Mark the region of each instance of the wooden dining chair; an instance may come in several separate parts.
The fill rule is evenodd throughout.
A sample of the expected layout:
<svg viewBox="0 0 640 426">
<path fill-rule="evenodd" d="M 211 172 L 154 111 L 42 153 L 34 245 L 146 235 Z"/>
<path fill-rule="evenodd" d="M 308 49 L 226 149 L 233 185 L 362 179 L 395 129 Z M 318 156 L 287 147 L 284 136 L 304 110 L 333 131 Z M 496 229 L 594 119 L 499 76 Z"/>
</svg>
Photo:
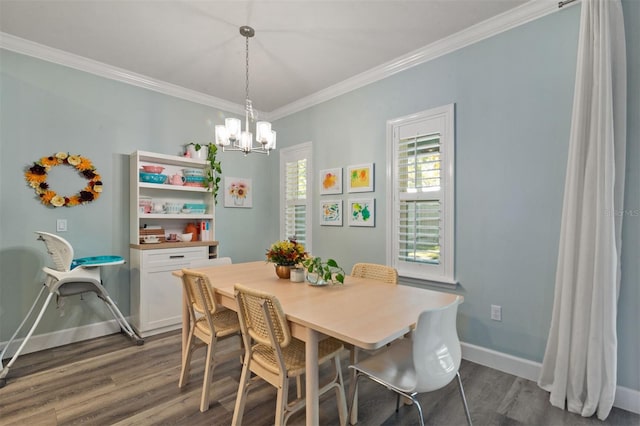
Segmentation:
<svg viewBox="0 0 640 426">
<path fill-rule="evenodd" d="M 238 313 L 245 350 L 243 365 L 233 418 L 232 425 L 241 425 L 247 396 L 251 385 L 261 378 L 277 388 L 277 398 L 275 418 L 275 425 L 279 426 L 284 425 L 292 414 L 305 407 L 305 398 L 298 396 L 294 401 L 288 402 L 289 379 L 301 376 L 305 371 L 305 343 L 297 338 L 292 337 L 287 320 L 278 299 L 273 295 L 236 284 L 235 295 L 238 306 Z M 336 392 L 341 426 L 345 425 L 347 420 L 346 402 L 339 357 L 343 344 L 334 338 L 326 338 L 319 342 L 318 353 L 319 365 L 332 360 L 335 371 L 333 378 L 319 389 L 319 397 L 332 389 Z M 251 373 L 257 375 L 251 379 Z"/>
<path fill-rule="evenodd" d="M 190 321 L 190 328 L 187 342 L 186 353 L 184 357 L 179 382 L 179 388 L 184 387 L 190 378 L 190 366 L 193 352 L 199 348 L 207 346 L 202 393 L 200 407 L 201 412 L 207 411 L 209 407 L 209 392 L 214 368 L 219 363 L 238 356 L 238 352 L 229 353 L 224 357 L 214 357 L 215 347 L 218 339 L 234 335 L 239 335 L 240 327 L 237 314 L 232 310 L 219 306 L 215 303 L 214 292 L 207 275 L 188 269 L 182 269 L 183 290 L 187 296 Z"/>
<path fill-rule="evenodd" d="M 358 380 L 361 376 L 365 376 L 395 392 L 397 396 L 396 412 L 398 411 L 400 396 L 410 399 L 418 409 L 421 426 L 425 424 L 421 405 L 417 399 L 418 394 L 437 390 L 443 388 L 456 378 L 464 409 L 467 422 L 471 426 L 472 422 L 459 372 L 461 360 L 461 348 L 456 328 L 457 309 L 462 300 L 459 295 L 455 301 L 447 306 L 422 312 L 418 317 L 416 329 L 411 339 L 399 339 L 384 349 L 361 362 L 348 366 L 356 372 L 354 385 L 350 390 L 350 413 L 355 409 L 354 396 L 357 392 Z"/>
<path fill-rule="evenodd" d="M 351 276 L 376 280 L 390 284 L 398 284 L 398 274 L 395 268 L 384 265 L 368 263 L 356 263 L 352 269 Z"/>
</svg>

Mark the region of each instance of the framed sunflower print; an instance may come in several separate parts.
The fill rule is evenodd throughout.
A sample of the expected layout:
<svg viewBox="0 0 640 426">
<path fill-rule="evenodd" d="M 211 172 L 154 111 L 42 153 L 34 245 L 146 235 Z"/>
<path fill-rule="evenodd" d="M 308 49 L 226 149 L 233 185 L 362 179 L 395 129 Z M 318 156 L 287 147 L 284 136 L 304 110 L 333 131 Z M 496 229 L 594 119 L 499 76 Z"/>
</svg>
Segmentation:
<svg viewBox="0 0 640 426">
<path fill-rule="evenodd" d="M 342 194 L 342 168 L 334 168 L 330 169 L 320 170 L 320 195 L 335 194 Z"/>
<path fill-rule="evenodd" d="M 348 201 L 347 214 L 349 215 L 348 220 L 349 226 L 368 227 L 375 227 L 375 198 L 363 198 L 361 199 L 349 199 Z"/>
<path fill-rule="evenodd" d="M 364 192 L 370 192 L 374 191 L 374 163 L 367 163 L 369 164 L 352 165 L 347 167 L 347 185 L 349 193 Z"/>
<path fill-rule="evenodd" d="M 247 178 L 225 177 L 225 184 L 224 205 L 225 207 L 246 208 L 252 208 L 252 194 L 253 190 L 252 185 L 252 180 Z"/>
</svg>

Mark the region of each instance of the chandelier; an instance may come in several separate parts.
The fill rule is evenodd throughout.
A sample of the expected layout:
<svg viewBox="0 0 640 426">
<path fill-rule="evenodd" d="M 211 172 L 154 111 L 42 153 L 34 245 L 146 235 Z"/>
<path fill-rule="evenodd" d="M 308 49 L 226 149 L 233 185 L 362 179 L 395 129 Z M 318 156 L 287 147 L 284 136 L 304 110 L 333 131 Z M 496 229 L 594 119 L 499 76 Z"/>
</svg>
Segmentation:
<svg viewBox="0 0 640 426">
<path fill-rule="evenodd" d="M 266 121 L 260 121 L 256 122 L 256 142 L 259 144 L 254 146 L 253 135 L 250 131 L 249 125 L 250 121 L 255 121 L 255 114 L 252 106 L 252 102 L 249 98 L 249 39 L 255 35 L 254 28 L 247 26 L 242 26 L 239 30 L 240 34 L 246 38 L 246 64 L 245 105 L 245 131 L 241 129 L 242 124 L 240 119 L 234 118 L 225 118 L 225 125 L 215 125 L 215 140 L 217 145 L 221 147 L 223 151 L 241 151 L 246 155 L 252 152 L 267 154 L 276 147 L 276 132 L 271 129 L 271 123 Z"/>
</svg>

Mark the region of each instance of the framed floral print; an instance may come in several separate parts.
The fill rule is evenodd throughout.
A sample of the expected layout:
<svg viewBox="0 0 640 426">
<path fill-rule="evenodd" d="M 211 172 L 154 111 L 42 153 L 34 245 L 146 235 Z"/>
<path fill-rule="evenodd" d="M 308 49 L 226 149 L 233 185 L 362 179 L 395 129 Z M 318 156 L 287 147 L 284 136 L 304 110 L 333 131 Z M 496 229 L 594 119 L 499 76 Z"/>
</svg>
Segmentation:
<svg viewBox="0 0 640 426">
<path fill-rule="evenodd" d="M 252 185 L 252 180 L 247 178 L 225 177 L 224 196 L 224 207 L 247 208 L 252 208 L 252 194 L 253 190 Z"/>
<path fill-rule="evenodd" d="M 342 168 L 334 168 L 330 169 L 320 170 L 320 195 L 335 194 L 341 194 L 343 190 L 342 187 Z"/>
<path fill-rule="evenodd" d="M 349 199 L 348 201 L 347 214 L 349 215 L 348 220 L 349 226 L 370 227 L 375 227 L 375 198 L 362 198 L 360 199 Z"/>
<path fill-rule="evenodd" d="M 321 200 L 320 225 L 329 226 L 342 226 L 342 220 L 343 214 L 342 207 L 343 205 L 342 200 Z"/>
<path fill-rule="evenodd" d="M 369 164 L 352 165 L 347 167 L 347 184 L 349 193 L 362 192 L 370 192 L 374 191 L 374 163 L 367 163 Z"/>
</svg>

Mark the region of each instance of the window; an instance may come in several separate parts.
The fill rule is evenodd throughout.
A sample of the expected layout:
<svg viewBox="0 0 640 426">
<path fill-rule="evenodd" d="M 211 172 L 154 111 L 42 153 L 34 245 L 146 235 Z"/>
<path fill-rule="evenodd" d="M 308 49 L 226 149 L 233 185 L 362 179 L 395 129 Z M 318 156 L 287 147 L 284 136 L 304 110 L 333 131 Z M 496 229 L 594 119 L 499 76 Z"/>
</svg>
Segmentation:
<svg viewBox="0 0 640 426">
<path fill-rule="evenodd" d="M 455 284 L 454 274 L 454 107 L 453 104 L 388 121 L 387 126 L 388 157 L 391 163 L 388 185 L 389 190 L 388 205 L 393 207 L 388 219 L 388 237 L 391 242 L 387 251 L 388 262 L 396 268 L 400 276 Z"/>
<path fill-rule="evenodd" d="M 280 220 L 280 239 L 293 239 L 305 245 L 306 251 L 311 252 L 311 224 L 312 178 L 312 144 L 309 142 L 280 150 L 280 209 L 281 213 Z"/>
</svg>

